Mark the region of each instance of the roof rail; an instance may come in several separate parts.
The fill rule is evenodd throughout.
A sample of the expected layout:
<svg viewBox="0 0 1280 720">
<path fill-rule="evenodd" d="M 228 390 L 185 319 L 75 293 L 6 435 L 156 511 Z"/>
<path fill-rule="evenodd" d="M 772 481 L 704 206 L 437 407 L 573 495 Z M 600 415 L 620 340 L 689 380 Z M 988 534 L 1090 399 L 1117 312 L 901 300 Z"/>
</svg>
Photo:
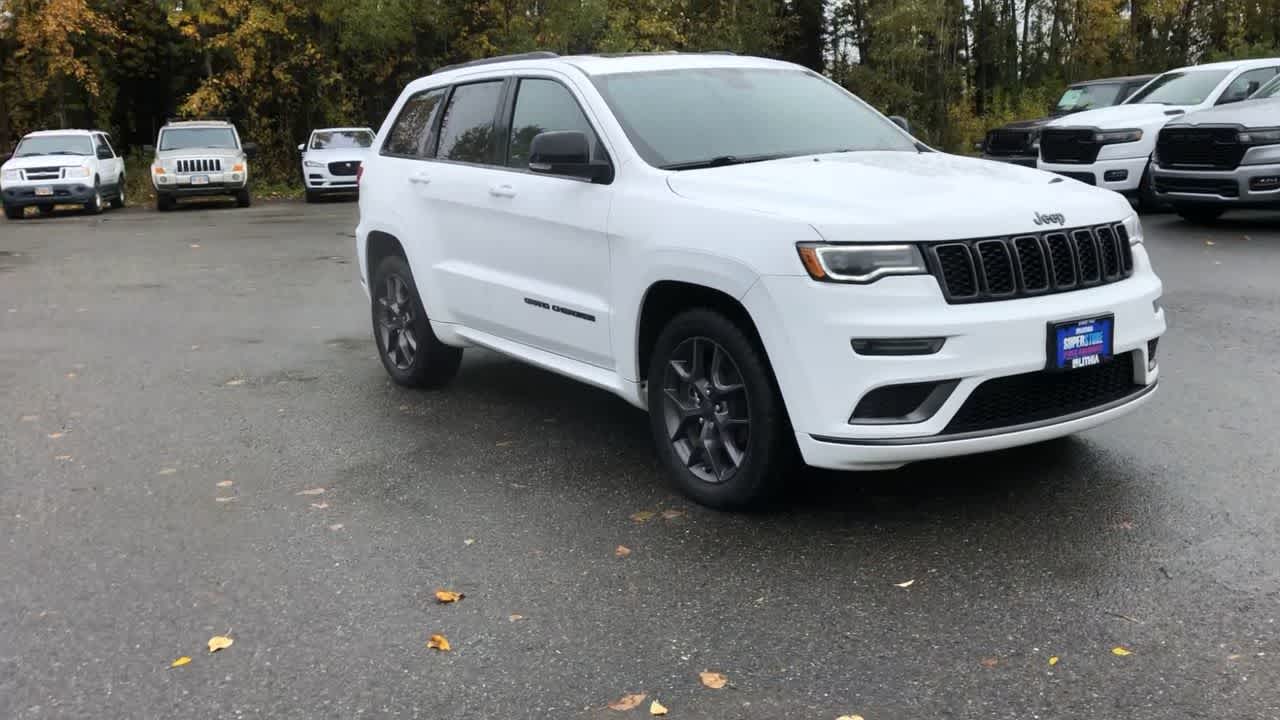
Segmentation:
<svg viewBox="0 0 1280 720">
<path fill-rule="evenodd" d="M 729 50 L 709 50 L 711 51 L 706 51 L 702 54 L 713 55 L 724 55 L 735 56 L 738 54 L 736 52 Z"/>
<path fill-rule="evenodd" d="M 549 51 L 534 51 L 523 53 L 506 55 L 474 60 L 445 66 L 435 69 L 431 74 L 436 74 L 458 69 L 512 61 L 557 58 L 559 54 Z"/>
<path fill-rule="evenodd" d="M 230 123 L 231 119 L 226 116 L 205 116 L 203 117 L 174 117 L 166 118 L 166 124 L 185 122 L 225 122 Z"/>
</svg>

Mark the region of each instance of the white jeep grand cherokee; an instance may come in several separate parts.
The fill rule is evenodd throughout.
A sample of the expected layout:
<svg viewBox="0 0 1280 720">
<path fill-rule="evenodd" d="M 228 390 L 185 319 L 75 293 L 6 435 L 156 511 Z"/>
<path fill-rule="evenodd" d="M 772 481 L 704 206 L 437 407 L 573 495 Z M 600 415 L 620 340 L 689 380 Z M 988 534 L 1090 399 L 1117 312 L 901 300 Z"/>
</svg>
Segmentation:
<svg viewBox="0 0 1280 720">
<path fill-rule="evenodd" d="M 413 386 L 440 386 L 457 372 L 463 347 L 484 347 L 611 391 L 648 412 L 659 455 L 681 489 L 708 506 L 737 507 L 760 502 L 781 486 L 794 449 L 812 466 L 881 470 L 917 461 L 1033 443 L 1087 429 L 1129 412 L 1150 398 L 1157 382 L 1156 341 L 1165 328 L 1160 281 L 1150 267 L 1138 218 L 1121 196 L 1030 169 L 934 152 L 851 94 L 814 72 L 783 62 L 718 54 L 565 57 L 536 53 L 447 68 L 409 84 L 384 123 L 363 169 L 357 251 L 382 362 L 395 382 Z"/>
</svg>

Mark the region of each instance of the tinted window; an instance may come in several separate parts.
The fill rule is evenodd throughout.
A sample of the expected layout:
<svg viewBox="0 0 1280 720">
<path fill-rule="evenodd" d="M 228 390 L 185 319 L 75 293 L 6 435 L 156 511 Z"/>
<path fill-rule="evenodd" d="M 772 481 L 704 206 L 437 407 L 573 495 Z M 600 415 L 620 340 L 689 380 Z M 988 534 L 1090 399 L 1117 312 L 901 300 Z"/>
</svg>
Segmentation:
<svg viewBox="0 0 1280 720">
<path fill-rule="evenodd" d="M 1276 97 L 1280 97 L 1280 77 L 1279 75 L 1261 88 L 1253 95 L 1251 99 L 1259 99 Z"/>
<path fill-rule="evenodd" d="M 95 136 L 98 145 L 97 152 L 97 156 L 101 159 L 112 159 L 114 156 L 112 149 L 107 140 L 105 135 L 99 134 Z"/>
<path fill-rule="evenodd" d="M 713 68 L 623 73 L 597 76 L 593 79 L 638 153 L 651 165 L 672 169 L 704 163 L 714 158 L 731 157 L 740 161 L 844 151 L 885 150 L 917 152 L 914 142 L 887 119 L 819 75 L 806 70 Z"/>
<path fill-rule="evenodd" d="M 389 133 L 382 150 L 386 154 L 413 157 L 426 157 L 427 139 L 437 113 L 447 89 L 441 88 L 418 94 L 407 100 Z"/>
<path fill-rule="evenodd" d="M 480 163 L 491 163 L 493 159 L 493 122 L 502 88 L 501 80 L 467 85 L 456 86 L 442 119 L 437 157 L 441 159 L 463 162 Z"/>
<path fill-rule="evenodd" d="M 507 166 L 522 168 L 527 168 L 530 144 L 536 135 L 548 131 L 576 130 L 587 134 L 592 150 L 592 156 L 596 157 L 598 144 L 595 134 L 573 95 L 562 85 L 555 81 L 539 79 L 523 79 L 519 84 L 512 123 Z"/>
<path fill-rule="evenodd" d="M 1118 84 L 1093 84 L 1088 85 L 1069 87 L 1058 101 L 1056 108 L 1059 112 L 1074 112 L 1113 105 L 1122 100 L 1120 96 L 1122 85 Z"/>
<path fill-rule="evenodd" d="M 237 149 L 237 145 L 234 133 L 230 128 L 175 128 L 162 130 L 158 149 L 163 151 L 187 148 Z"/>
<path fill-rule="evenodd" d="M 1262 68 L 1242 73 L 1232 81 L 1219 99 L 1219 103 L 1243 100 L 1256 91 L 1264 84 L 1276 75 L 1276 68 Z"/>
<path fill-rule="evenodd" d="M 373 135 L 367 131 L 318 131 L 312 136 L 311 149 L 319 150 L 328 149 L 356 149 L 367 148 L 372 145 Z"/>
<path fill-rule="evenodd" d="M 1162 74 L 1129 99 L 1126 104 L 1148 103 L 1172 105 L 1196 105 L 1202 103 L 1217 86 L 1228 74 L 1229 70 L 1202 70 L 1198 71 L 1175 71 Z"/>
</svg>

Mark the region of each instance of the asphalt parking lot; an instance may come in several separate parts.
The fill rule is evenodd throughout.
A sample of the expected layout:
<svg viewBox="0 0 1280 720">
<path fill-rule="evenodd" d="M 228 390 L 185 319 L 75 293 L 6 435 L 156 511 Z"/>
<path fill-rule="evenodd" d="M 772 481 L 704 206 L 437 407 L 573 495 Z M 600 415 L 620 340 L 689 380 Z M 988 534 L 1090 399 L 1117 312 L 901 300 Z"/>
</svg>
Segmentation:
<svg viewBox="0 0 1280 720">
<path fill-rule="evenodd" d="M 1148 247 L 1164 280 L 1171 330 L 1162 343 L 1162 390 L 1145 411 L 1078 437 L 1022 450 L 861 476 L 797 470 L 791 495 L 773 512 L 741 516 L 704 510 L 673 494 L 660 478 L 643 415 L 612 396 L 482 351 L 469 351 L 457 383 L 443 392 L 411 392 L 390 385 L 375 356 L 353 258 L 354 204 L 263 203 L 246 210 L 209 206 L 162 215 L 145 209 L 0 224 L 0 718 L 409 718 L 644 717 L 655 698 L 676 718 L 1166 718 L 1280 718 L 1280 365 L 1280 214 L 1234 217 L 1207 231 L 1164 214 L 1146 219 Z M 605 707 L 629 692 L 648 698 L 628 713 Z M 700 671 L 723 672 L 729 685 L 717 690 L 699 684 Z M 211 656 L 204 646 L 212 635 L 232 636 L 235 645 Z M 439 587 L 466 594 L 454 605 L 435 604 Z M 448 654 L 425 647 L 434 632 L 449 638 Z"/>
</svg>

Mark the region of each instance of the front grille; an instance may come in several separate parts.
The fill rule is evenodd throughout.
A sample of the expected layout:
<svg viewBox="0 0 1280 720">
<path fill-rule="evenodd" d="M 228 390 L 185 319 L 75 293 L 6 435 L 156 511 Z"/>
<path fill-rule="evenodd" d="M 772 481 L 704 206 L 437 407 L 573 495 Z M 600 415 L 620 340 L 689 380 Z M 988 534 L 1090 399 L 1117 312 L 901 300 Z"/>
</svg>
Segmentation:
<svg viewBox="0 0 1280 720">
<path fill-rule="evenodd" d="M 1074 163 L 1089 164 L 1096 160 L 1100 147 L 1094 140 L 1094 129 L 1046 128 L 1040 135 L 1040 152 L 1044 162 L 1055 163 Z"/>
<path fill-rule="evenodd" d="M 1055 173 L 1065 177 L 1066 177 L 1091 185 L 1096 185 L 1096 177 L 1094 173 L 1090 172 L 1081 172 L 1061 171 Z"/>
<path fill-rule="evenodd" d="M 1003 238 L 989 238 L 929 244 L 926 252 L 930 272 L 937 277 L 946 299 L 951 304 L 992 301 L 1041 294 L 1064 292 L 1120 280 L 1132 274 L 1133 264 L 1129 235 L 1122 224 L 1116 224 Z"/>
<path fill-rule="evenodd" d="M 181 174 L 200 173 L 213 173 L 222 171 L 222 160 L 213 158 L 211 159 L 182 159 L 178 160 L 176 166 L 177 172 Z"/>
<path fill-rule="evenodd" d="M 1224 197 L 1239 197 L 1239 184 L 1233 179 L 1195 178 L 1176 178 L 1157 175 L 1155 179 L 1155 189 L 1158 194 L 1177 193 L 1219 196 Z"/>
<path fill-rule="evenodd" d="M 58 167 L 39 167 L 37 168 L 29 168 L 22 172 L 26 180 L 47 180 L 60 179 L 63 168 Z"/>
<path fill-rule="evenodd" d="M 984 150 L 987 154 L 995 156 L 1016 155 L 1024 155 L 1030 153 L 1031 132 L 1026 130 L 1002 129 L 993 129 L 987 133 Z"/>
<path fill-rule="evenodd" d="M 1247 148 L 1239 142 L 1236 129 L 1207 127 L 1167 127 L 1161 131 L 1157 141 L 1156 156 L 1161 167 L 1178 168 L 1231 170 L 1238 167 Z"/>
<path fill-rule="evenodd" d="M 328 168 L 331 175 L 338 176 L 356 176 L 360 161 L 345 161 L 343 162 L 333 162 L 329 163 Z"/>
<path fill-rule="evenodd" d="M 1039 422 L 1090 410 L 1138 393 L 1144 388 L 1135 382 L 1134 364 L 1137 360 L 1137 353 L 1125 353 L 1097 366 L 1059 372 L 1040 371 L 988 380 L 977 386 L 945 428 L 944 435 L 998 429 Z"/>
</svg>

